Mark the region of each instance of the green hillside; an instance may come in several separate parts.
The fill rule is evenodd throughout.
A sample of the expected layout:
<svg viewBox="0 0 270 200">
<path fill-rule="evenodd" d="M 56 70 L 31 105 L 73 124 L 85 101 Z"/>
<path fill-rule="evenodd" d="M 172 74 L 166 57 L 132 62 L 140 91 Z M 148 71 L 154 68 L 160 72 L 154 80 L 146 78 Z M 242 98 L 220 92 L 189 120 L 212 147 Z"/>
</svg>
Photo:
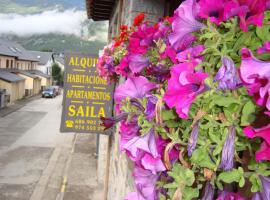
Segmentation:
<svg viewBox="0 0 270 200">
<path fill-rule="evenodd" d="M 97 54 L 99 51 L 103 49 L 106 44 L 106 43 L 98 41 L 87 41 L 73 35 L 69 35 L 49 34 L 44 34 L 42 35 L 35 35 L 27 37 L 19 37 L 14 35 L 4 36 L 11 40 L 18 42 L 20 44 L 29 50 L 35 50 L 40 51 L 47 50 L 51 50 L 55 52 L 60 52 L 71 51 L 76 52 L 93 53 Z"/>
<path fill-rule="evenodd" d="M 50 1 L 46 0 L 0 0 L 0 13 L 10 13 L 25 14 L 29 14 L 38 13 L 47 10 L 51 10 L 57 8 L 60 10 L 75 8 L 80 10 L 84 10 L 85 8 L 85 4 L 84 0 L 54 0 Z"/>
</svg>

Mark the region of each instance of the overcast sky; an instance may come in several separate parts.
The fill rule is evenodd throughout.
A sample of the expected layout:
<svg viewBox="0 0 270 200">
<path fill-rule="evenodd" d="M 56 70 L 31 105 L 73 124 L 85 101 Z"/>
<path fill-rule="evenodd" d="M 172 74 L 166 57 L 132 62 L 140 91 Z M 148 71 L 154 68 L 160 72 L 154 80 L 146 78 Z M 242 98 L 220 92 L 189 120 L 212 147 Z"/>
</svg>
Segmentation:
<svg viewBox="0 0 270 200">
<path fill-rule="evenodd" d="M 62 12 L 56 10 L 51 11 L 45 11 L 39 14 L 24 15 L 12 14 L 0 14 L 0 34 L 7 33 L 13 33 L 24 36 L 33 34 L 52 33 L 58 32 L 59 33 L 70 34 L 74 34 L 80 37 L 82 27 L 81 25 L 84 20 L 86 20 L 86 12 L 82 11 L 74 10 L 66 10 Z"/>
</svg>

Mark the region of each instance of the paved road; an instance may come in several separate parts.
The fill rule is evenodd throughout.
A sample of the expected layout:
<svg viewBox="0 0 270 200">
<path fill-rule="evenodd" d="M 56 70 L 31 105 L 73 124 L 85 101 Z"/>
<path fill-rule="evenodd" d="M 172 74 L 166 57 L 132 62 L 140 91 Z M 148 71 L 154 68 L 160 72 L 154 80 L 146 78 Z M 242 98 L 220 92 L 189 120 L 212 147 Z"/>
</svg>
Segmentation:
<svg viewBox="0 0 270 200">
<path fill-rule="evenodd" d="M 92 194 L 96 185 L 95 161 L 94 155 L 95 150 L 94 143 L 95 139 L 93 135 L 76 135 L 71 133 L 61 134 L 59 130 L 60 125 L 62 96 L 59 96 L 54 99 L 37 99 L 30 102 L 20 109 L 0 119 L 0 200 L 70 200 L 68 199 L 76 200 L 93 199 Z M 68 182 L 67 189 L 63 188 L 63 179 Z"/>
</svg>

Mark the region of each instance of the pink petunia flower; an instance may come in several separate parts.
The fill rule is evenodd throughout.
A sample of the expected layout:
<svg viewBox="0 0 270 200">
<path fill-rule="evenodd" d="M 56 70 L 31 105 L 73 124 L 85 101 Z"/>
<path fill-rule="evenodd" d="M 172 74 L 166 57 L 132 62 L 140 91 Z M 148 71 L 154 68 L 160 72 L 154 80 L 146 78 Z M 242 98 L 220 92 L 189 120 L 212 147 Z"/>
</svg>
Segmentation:
<svg viewBox="0 0 270 200">
<path fill-rule="evenodd" d="M 263 142 L 262 143 L 260 148 L 256 153 L 256 159 L 257 161 L 268 160 L 270 161 L 270 125 L 268 125 L 259 129 L 256 129 L 250 126 L 246 127 L 243 131 L 245 135 L 249 138 L 253 138 L 258 137 L 263 139 L 265 141 Z"/>
<path fill-rule="evenodd" d="M 249 95 L 253 96 L 253 97 L 258 105 L 262 106 L 266 106 L 269 111 L 270 109 L 270 100 L 269 96 L 270 88 L 270 62 L 267 62 L 261 61 L 255 58 L 249 49 L 243 48 L 242 51 L 242 62 L 240 68 L 240 75 L 244 85 L 247 87 Z"/>
<path fill-rule="evenodd" d="M 223 191 L 219 194 L 219 195 L 217 199 L 215 200 L 246 200 L 246 198 L 242 197 L 240 194 L 231 192 Z"/>
<path fill-rule="evenodd" d="M 187 119 L 190 106 L 195 99 L 197 95 L 198 95 L 204 91 L 205 87 L 204 80 L 209 76 L 205 73 L 201 72 L 195 72 L 195 68 L 199 62 L 193 61 L 191 62 L 179 64 L 175 66 L 171 70 L 171 77 L 168 82 L 168 88 L 164 96 L 164 100 L 170 108 L 176 107 L 176 111 L 180 118 Z"/>
<path fill-rule="evenodd" d="M 226 1 L 222 0 L 214 0 L 216 1 L 210 0 L 200 0 L 199 3 L 200 8 L 199 15 L 201 18 L 206 19 L 210 18 L 210 21 L 218 25 L 224 20 L 223 13 L 224 15 L 224 9 Z"/>
<path fill-rule="evenodd" d="M 258 54 L 270 53 L 270 41 L 266 41 L 268 42 L 265 42 L 263 46 L 258 48 L 257 51 Z"/>
<path fill-rule="evenodd" d="M 198 62 L 202 60 L 204 58 L 201 55 L 201 54 L 205 49 L 204 45 L 199 45 L 192 47 L 185 50 L 177 54 L 176 58 L 179 62 L 183 63 L 181 62 L 188 62 L 194 59 L 198 59 Z"/>
<path fill-rule="evenodd" d="M 189 46 L 194 40 L 194 36 L 192 36 L 192 33 L 201 29 L 206 26 L 205 25 L 196 20 L 196 19 L 198 12 L 198 7 L 195 0 L 186 0 L 179 6 L 175 12 L 175 15 L 174 20 L 172 23 L 172 33 L 169 37 L 169 41 L 172 46 L 173 46 L 175 50 L 183 50 Z"/>
<path fill-rule="evenodd" d="M 125 82 L 117 87 L 114 96 L 114 98 L 117 104 L 122 103 L 120 102 L 128 97 L 131 99 L 132 98 L 142 98 L 146 96 L 147 94 L 149 95 L 151 90 L 157 88 L 157 85 L 148 81 L 145 77 L 141 76 L 137 77 L 132 77 L 128 78 Z"/>
</svg>

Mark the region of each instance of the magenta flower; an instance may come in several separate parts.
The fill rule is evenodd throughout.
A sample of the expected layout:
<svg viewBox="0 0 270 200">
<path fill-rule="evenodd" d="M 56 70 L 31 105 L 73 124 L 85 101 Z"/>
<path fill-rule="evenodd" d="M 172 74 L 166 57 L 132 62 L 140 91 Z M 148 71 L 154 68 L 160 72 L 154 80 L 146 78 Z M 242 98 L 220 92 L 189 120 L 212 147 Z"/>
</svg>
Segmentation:
<svg viewBox="0 0 270 200">
<path fill-rule="evenodd" d="M 222 150 L 222 154 L 220 167 L 224 169 L 226 171 L 231 170 L 234 166 L 234 160 L 235 142 L 235 127 L 233 126 L 232 125 L 229 129 L 229 131 L 225 142 Z"/>
<path fill-rule="evenodd" d="M 269 97 L 270 85 L 269 78 L 270 80 L 270 63 L 268 62 L 264 62 L 259 60 L 254 57 L 249 49 L 243 48 L 242 51 L 242 62 L 240 68 L 240 75 L 243 82 L 246 87 L 247 87 L 249 95 L 253 96 L 257 104 L 261 106 L 265 106 L 266 104 L 267 109 L 270 110 L 270 101 Z"/>
<path fill-rule="evenodd" d="M 137 54 L 133 54 L 129 56 L 129 67 L 133 74 L 134 73 L 138 73 L 142 71 L 143 69 L 149 65 L 149 59 L 143 56 L 144 55 Z"/>
<path fill-rule="evenodd" d="M 155 134 L 153 129 L 151 129 L 148 133 L 143 136 L 138 136 L 134 137 L 126 143 L 123 147 L 123 149 L 124 149 L 130 153 L 133 158 L 136 158 L 137 155 L 139 150 L 141 150 L 150 154 L 154 157 L 152 158 L 157 158 L 159 155 L 157 151 L 157 147 L 156 143 Z"/>
<path fill-rule="evenodd" d="M 132 120 L 128 122 L 124 121 L 121 122 L 120 127 L 120 137 L 121 135 L 120 142 L 120 147 L 121 151 L 124 151 L 123 146 L 129 141 L 133 138 L 139 135 L 139 131 L 140 127 L 138 126 L 137 119 L 133 118 Z"/>
<path fill-rule="evenodd" d="M 161 59 L 166 59 L 167 57 L 170 58 L 170 59 L 174 64 L 177 63 L 176 56 L 176 52 L 174 48 L 172 46 L 168 45 L 167 44 L 165 51 L 160 55 Z"/>
<path fill-rule="evenodd" d="M 248 31 L 248 26 L 250 25 L 261 26 L 263 25 L 264 13 L 265 9 L 266 11 L 266 0 L 238 0 L 238 1 L 240 4 L 240 6 L 246 6 L 248 7 L 248 11 L 246 12 L 239 12 L 238 17 L 239 15 L 240 21 L 240 28 L 244 31 Z"/>
<path fill-rule="evenodd" d="M 138 76 L 140 77 L 132 77 L 128 78 L 125 82 L 117 87 L 114 96 L 114 98 L 117 104 L 122 103 L 120 102 L 128 97 L 131 99 L 132 98 L 142 98 L 146 96 L 146 95 L 151 93 L 149 92 L 157 87 L 157 85 L 150 82 L 144 77 L 142 76 Z"/>
<path fill-rule="evenodd" d="M 270 125 L 268 125 L 259 129 L 255 129 L 250 126 L 245 128 L 244 129 L 243 131 L 245 135 L 249 138 L 253 138 L 258 137 L 262 138 L 265 141 L 263 142 L 262 143 L 260 148 L 256 153 L 256 159 L 257 161 L 268 160 L 270 161 Z"/>
<path fill-rule="evenodd" d="M 129 71 L 129 67 L 128 69 L 129 63 L 129 59 L 128 55 L 127 55 L 123 57 L 120 62 L 115 68 L 115 70 L 116 74 L 121 75 L 125 77 L 128 77 Z"/>
<path fill-rule="evenodd" d="M 193 62 L 184 63 L 176 65 L 171 69 L 171 77 L 168 82 L 168 87 L 166 92 L 164 96 L 164 100 L 170 108 L 176 107 L 176 111 L 179 116 L 184 119 L 188 118 L 189 109 L 193 101 L 195 100 L 196 96 L 203 92 L 205 88 L 204 80 L 206 79 L 208 75 L 202 72 L 195 72 L 195 68 L 198 63 L 195 61 L 191 61 Z"/>
<path fill-rule="evenodd" d="M 219 81 L 219 84 L 218 89 L 224 90 L 227 89 L 231 89 L 231 90 L 235 89 L 241 85 L 241 81 L 238 75 L 238 73 L 235 65 L 231 58 L 226 56 L 222 58 L 222 65 L 215 77 L 214 79 L 215 81 Z"/>
<path fill-rule="evenodd" d="M 195 38 L 190 34 L 201 29 L 206 26 L 205 25 L 197 21 L 196 19 L 198 12 L 198 7 L 195 0 L 186 0 L 181 4 L 175 12 L 175 15 L 174 20 L 172 23 L 172 33 L 169 37 L 169 41 L 172 46 L 173 46 L 175 50 L 183 50 L 187 47 L 187 43 L 191 44 L 190 43 Z"/>
<path fill-rule="evenodd" d="M 254 129 L 253 127 L 249 126 L 243 129 L 245 130 L 243 130 L 244 134 L 249 138 L 252 138 L 259 137 L 263 139 L 270 145 L 270 125 L 268 125 L 259 129 Z"/>
<path fill-rule="evenodd" d="M 199 133 L 199 123 L 197 122 L 194 126 L 191 133 L 188 143 L 188 156 L 192 156 L 192 154 L 196 147 Z"/>
<path fill-rule="evenodd" d="M 177 54 L 176 58 L 180 63 L 185 62 L 189 62 L 193 60 L 194 59 L 198 59 L 198 63 L 199 62 L 204 59 L 203 58 L 201 55 L 201 54 L 204 50 L 205 49 L 204 45 L 199 45 L 192 47 L 185 50 Z"/>
<path fill-rule="evenodd" d="M 224 191 L 222 192 L 221 192 L 216 200 L 247 200 L 239 194 L 237 193 L 235 193 Z"/>
<path fill-rule="evenodd" d="M 264 142 L 262 142 L 262 143 L 259 150 L 257 151 L 255 156 L 257 161 L 270 161 L 270 145 L 268 143 Z"/>
<path fill-rule="evenodd" d="M 257 53 L 259 54 L 270 53 L 270 41 L 266 41 L 268 42 L 265 42 L 263 46 L 257 49 Z"/>
<path fill-rule="evenodd" d="M 160 157 L 160 156 L 156 158 L 155 158 L 151 155 L 147 153 L 145 154 L 144 155 L 141 160 L 141 164 L 144 168 L 145 169 L 150 170 L 153 174 L 157 174 L 159 172 L 165 171 L 166 169 L 163 163 L 161 158 Z"/>
<path fill-rule="evenodd" d="M 218 25 L 224 20 L 223 16 L 224 12 L 225 2 L 227 1 L 221 0 L 214 0 L 216 1 L 210 0 L 200 0 L 199 3 L 200 9 L 199 16 L 204 19 L 206 19 L 210 18 L 210 21 Z"/>
</svg>

